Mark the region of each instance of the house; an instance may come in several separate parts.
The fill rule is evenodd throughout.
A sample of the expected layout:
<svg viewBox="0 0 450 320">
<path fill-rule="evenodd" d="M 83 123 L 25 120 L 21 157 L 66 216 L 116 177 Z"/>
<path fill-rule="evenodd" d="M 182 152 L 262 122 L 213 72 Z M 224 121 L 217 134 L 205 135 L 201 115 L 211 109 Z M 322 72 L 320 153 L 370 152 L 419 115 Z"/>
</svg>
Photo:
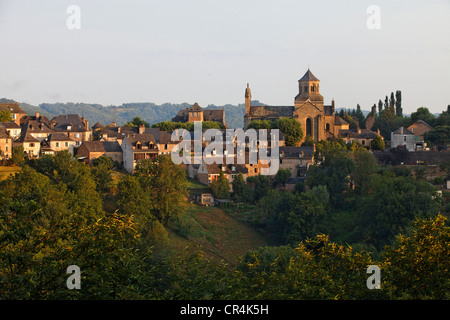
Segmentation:
<svg viewBox="0 0 450 320">
<path fill-rule="evenodd" d="M 17 140 L 13 141 L 13 147 L 23 146 L 24 156 L 28 158 L 35 158 L 39 157 L 40 153 L 40 149 L 41 143 L 38 139 L 34 138 L 31 134 L 22 134 Z"/>
<path fill-rule="evenodd" d="M 50 122 L 50 128 L 56 132 L 63 132 L 67 134 L 75 143 L 75 147 L 81 146 L 82 142 L 91 140 L 92 131 L 89 127 L 89 122 L 85 118 L 75 114 L 70 114 L 66 115 L 62 115 L 54 117 Z"/>
<path fill-rule="evenodd" d="M 199 106 L 197 101 L 193 106 L 179 111 L 178 114 L 174 117 L 172 119 L 173 122 L 192 122 L 201 121 L 199 122 L 208 121 L 213 121 L 221 123 L 225 128 L 228 128 L 225 122 L 225 109 L 204 109 Z"/>
<path fill-rule="evenodd" d="M 422 120 L 418 120 L 410 126 L 409 125 L 408 130 L 414 134 L 415 138 L 414 137 L 415 143 L 415 150 L 419 151 L 420 150 L 424 150 L 426 146 L 426 144 L 424 141 L 424 137 L 425 133 L 433 129 L 433 128 L 424 121 Z"/>
<path fill-rule="evenodd" d="M 224 158 L 222 164 L 212 163 L 210 164 L 205 162 L 204 158 L 197 171 L 197 177 L 198 181 L 206 185 L 208 185 L 214 181 L 218 179 L 221 173 L 227 178 L 230 184 L 230 189 L 232 189 L 232 182 L 235 176 L 242 172 L 245 181 L 249 175 L 249 171 L 246 164 L 236 164 L 236 157 L 234 163 L 230 164 L 226 162 L 228 161 Z"/>
<path fill-rule="evenodd" d="M 0 160 L 8 159 L 11 158 L 12 152 L 12 139 L 5 127 L 0 127 Z"/>
<path fill-rule="evenodd" d="M 416 137 L 411 131 L 406 128 L 402 127 L 400 127 L 400 128 L 393 132 L 391 132 L 391 148 L 395 148 L 399 146 L 405 146 L 408 152 L 409 151 L 415 151 L 416 149 L 416 142 L 415 137 Z"/>
<path fill-rule="evenodd" d="M 291 178 L 300 177 L 304 177 L 310 165 L 314 164 L 314 160 L 315 146 L 303 146 L 299 147 L 287 146 L 285 147 L 280 147 L 279 150 L 280 161 L 279 164 L 279 169 L 289 169 L 291 173 Z"/>
<path fill-rule="evenodd" d="M 102 123 L 96 122 L 92 128 L 91 127 L 92 131 L 100 131 L 105 128 L 104 127 L 103 125 L 100 124 Z"/>
<path fill-rule="evenodd" d="M 124 168 L 129 172 L 133 172 L 137 162 L 144 159 L 155 159 L 159 154 L 159 150 L 157 141 L 152 134 L 134 134 L 126 136 L 125 137 L 122 142 L 121 146 L 123 153 L 123 158 Z"/>
<path fill-rule="evenodd" d="M 40 141 L 44 141 L 49 135 L 55 132 L 51 127 L 50 123 L 46 117 L 41 117 L 38 116 L 34 117 L 26 117 L 22 119 L 21 124 L 21 135 L 29 135 Z"/>
<path fill-rule="evenodd" d="M 123 159 L 123 152 L 121 147 L 117 141 L 84 141 L 77 151 L 77 156 L 89 163 L 93 163 L 91 161 L 102 156 L 106 156 L 110 157 L 113 161 L 117 161 L 118 163 L 122 163 Z"/>
<path fill-rule="evenodd" d="M 48 155 L 53 155 L 60 151 L 67 150 L 73 155 L 75 150 L 73 150 L 75 142 L 69 137 L 65 133 L 59 132 L 53 132 L 43 141 L 41 143 L 41 155 L 47 154 Z"/>
<path fill-rule="evenodd" d="M 21 136 L 21 127 L 15 122 L 0 122 L 0 128 L 5 128 L 5 129 L 11 138 L 15 139 Z"/>
<path fill-rule="evenodd" d="M 349 129 L 347 130 L 340 130 L 339 133 L 339 138 L 342 138 L 346 143 L 350 143 L 354 141 L 361 145 L 365 147 L 370 148 L 372 140 L 379 136 L 383 139 L 384 139 L 380 134 L 379 130 L 375 132 L 369 129 Z"/>
<path fill-rule="evenodd" d="M 15 102 L 16 103 L 0 103 L 0 111 L 7 111 L 11 112 L 12 122 L 14 122 L 18 125 L 20 125 L 20 121 L 22 117 L 26 116 L 27 114 L 20 108 L 19 103 Z"/>
</svg>

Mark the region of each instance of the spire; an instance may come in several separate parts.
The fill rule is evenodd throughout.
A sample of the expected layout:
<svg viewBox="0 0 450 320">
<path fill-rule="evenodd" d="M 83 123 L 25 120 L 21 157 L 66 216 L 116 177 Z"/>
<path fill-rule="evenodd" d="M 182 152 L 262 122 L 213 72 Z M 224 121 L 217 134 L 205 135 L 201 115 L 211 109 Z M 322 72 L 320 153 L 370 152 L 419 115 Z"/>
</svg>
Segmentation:
<svg viewBox="0 0 450 320">
<path fill-rule="evenodd" d="M 299 81 L 321 81 L 318 78 L 313 75 L 309 68 L 308 68 L 307 72 L 304 75 Z"/>
<path fill-rule="evenodd" d="M 245 91 L 245 98 L 251 98 L 251 91 L 249 85 L 249 83 L 247 83 L 247 87 Z"/>
</svg>

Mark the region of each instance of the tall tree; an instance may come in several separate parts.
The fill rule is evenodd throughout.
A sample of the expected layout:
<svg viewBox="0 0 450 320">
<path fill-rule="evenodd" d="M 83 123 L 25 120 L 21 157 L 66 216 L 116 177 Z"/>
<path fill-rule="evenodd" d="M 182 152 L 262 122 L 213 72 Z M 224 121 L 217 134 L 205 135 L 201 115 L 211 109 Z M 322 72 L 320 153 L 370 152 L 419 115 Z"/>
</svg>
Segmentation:
<svg viewBox="0 0 450 320">
<path fill-rule="evenodd" d="M 210 187 L 214 196 L 215 197 L 219 199 L 228 199 L 230 196 L 230 185 L 228 179 L 224 176 L 223 171 L 220 171 L 219 177 L 210 184 Z"/>
<path fill-rule="evenodd" d="M 402 107 L 402 98 L 401 91 L 399 90 L 396 91 L 395 102 L 396 115 L 397 117 L 401 117 L 403 116 Z"/>
<path fill-rule="evenodd" d="M 382 103 L 381 98 L 378 103 L 378 112 L 380 115 L 383 110 L 383 101 Z"/>
</svg>

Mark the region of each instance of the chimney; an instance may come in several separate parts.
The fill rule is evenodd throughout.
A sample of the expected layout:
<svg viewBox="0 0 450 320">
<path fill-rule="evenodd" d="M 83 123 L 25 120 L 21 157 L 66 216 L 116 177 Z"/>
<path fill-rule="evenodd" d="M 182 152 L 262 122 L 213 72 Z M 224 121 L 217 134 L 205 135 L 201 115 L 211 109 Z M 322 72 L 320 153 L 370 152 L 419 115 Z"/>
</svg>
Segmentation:
<svg viewBox="0 0 450 320">
<path fill-rule="evenodd" d="M 145 125 L 143 124 L 142 123 L 139 127 L 139 134 L 144 134 L 145 130 Z"/>
<path fill-rule="evenodd" d="M 38 119 L 40 115 L 39 112 L 36 112 L 35 116 L 36 120 Z"/>
<path fill-rule="evenodd" d="M 112 122 L 111 125 L 112 127 L 116 127 L 117 126 L 116 122 Z"/>
<path fill-rule="evenodd" d="M 121 133 L 121 127 L 118 127 L 118 133 Z"/>
</svg>

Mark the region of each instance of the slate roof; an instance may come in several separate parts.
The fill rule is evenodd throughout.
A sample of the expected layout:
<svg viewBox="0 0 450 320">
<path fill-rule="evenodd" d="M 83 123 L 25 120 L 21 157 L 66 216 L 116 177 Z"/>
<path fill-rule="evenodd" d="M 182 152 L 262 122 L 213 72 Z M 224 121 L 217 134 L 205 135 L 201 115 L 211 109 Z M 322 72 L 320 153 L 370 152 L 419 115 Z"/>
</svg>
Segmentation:
<svg viewBox="0 0 450 320">
<path fill-rule="evenodd" d="M 369 129 L 360 129 L 359 133 L 357 129 L 350 129 L 348 130 L 340 130 L 339 133 L 339 137 L 346 138 L 350 138 L 369 139 L 373 139 L 378 135 L 377 132 L 375 132 Z"/>
<path fill-rule="evenodd" d="M 101 129 L 105 126 L 101 125 L 98 121 L 96 124 L 95 123 L 93 127 L 92 125 L 92 129 Z"/>
<path fill-rule="evenodd" d="M 72 139 L 65 134 L 61 132 L 53 132 L 48 136 L 48 140 L 51 141 L 73 141 Z"/>
<path fill-rule="evenodd" d="M 121 147 L 117 141 L 87 141 L 83 142 L 84 147 L 90 152 L 122 152 L 122 151 Z"/>
<path fill-rule="evenodd" d="M 82 132 L 90 130 L 88 129 L 90 128 L 86 128 L 82 120 L 79 115 L 75 114 L 69 114 L 67 115 L 60 115 L 55 117 L 50 121 L 55 124 L 54 125 L 54 130 L 57 131 L 63 131 Z M 69 130 L 69 126 L 71 127 Z"/>
<path fill-rule="evenodd" d="M 40 141 L 35 138 L 30 134 L 28 133 L 24 133 L 26 134 L 22 134 L 17 140 L 19 142 L 33 142 L 40 143 Z"/>
<path fill-rule="evenodd" d="M 309 68 L 308 67 L 308 71 L 305 74 L 299 81 L 321 81 L 318 78 L 313 75 Z"/>
<path fill-rule="evenodd" d="M 312 159 L 314 155 L 314 147 L 312 146 L 302 146 L 298 147 L 292 146 L 285 146 L 283 147 L 279 147 L 279 152 L 280 156 L 283 155 L 283 157 L 295 158 L 299 158 L 302 152 L 303 152 L 303 158 L 308 158 Z"/>
<path fill-rule="evenodd" d="M 8 110 L 9 111 L 12 113 L 18 113 L 27 114 L 20 108 L 19 103 L 0 103 L 0 111 Z"/>
<path fill-rule="evenodd" d="M 411 131 L 406 128 L 402 127 L 401 127 L 399 128 L 392 133 L 397 134 L 412 135 L 414 135 Z M 403 133 L 402 131 L 403 128 Z"/>
<path fill-rule="evenodd" d="M 9 139 L 11 138 L 8 133 L 5 127 L 0 127 L 0 138 L 3 139 Z"/>
<path fill-rule="evenodd" d="M 19 129 L 21 128 L 17 123 L 13 122 L 0 122 L 0 127 L 8 129 Z"/>
</svg>

